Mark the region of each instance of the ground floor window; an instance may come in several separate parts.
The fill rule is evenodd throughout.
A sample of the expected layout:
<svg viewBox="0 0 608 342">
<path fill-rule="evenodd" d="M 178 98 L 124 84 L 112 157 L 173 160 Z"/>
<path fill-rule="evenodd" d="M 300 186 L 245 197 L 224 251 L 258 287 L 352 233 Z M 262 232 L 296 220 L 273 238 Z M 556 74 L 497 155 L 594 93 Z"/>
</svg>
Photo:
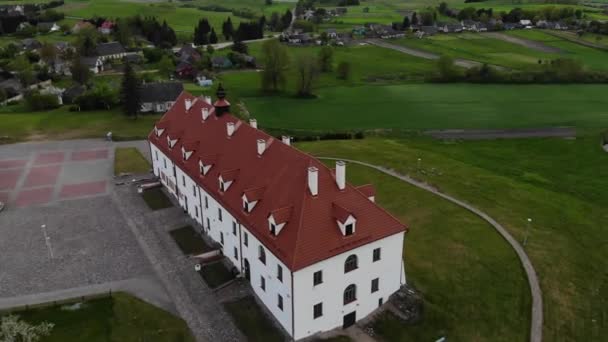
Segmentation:
<svg viewBox="0 0 608 342">
<path fill-rule="evenodd" d="M 313 315 L 314 319 L 315 319 L 322 316 L 323 314 L 323 305 L 322 303 L 318 303 L 313 306 Z"/>
<path fill-rule="evenodd" d="M 280 295 L 278 295 L 278 305 L 279 309 L 283 310 L 283 297 Z"/>
</svg>

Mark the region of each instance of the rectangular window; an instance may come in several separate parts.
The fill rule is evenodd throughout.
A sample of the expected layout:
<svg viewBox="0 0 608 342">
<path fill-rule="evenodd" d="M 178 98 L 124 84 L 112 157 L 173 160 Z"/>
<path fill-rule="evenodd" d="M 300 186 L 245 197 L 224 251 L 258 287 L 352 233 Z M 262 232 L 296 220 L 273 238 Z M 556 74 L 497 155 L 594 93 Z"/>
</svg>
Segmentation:
<svg viewBox="0 0 608 342">
<path fill-rule="evenodd" d="M 220 232 L 220 242 L 223 246 L 224 242 L 224 237 L 223 232 Z"/>
<path fill-rule="evenodd" d="M 372 280 L 371 285 L 371 292 L 374 293 L 378 291 L 379 289 L 379 278 L 376 278 Z"/>
<path fill-rule="evenodd" d="M 379 248 L 375 248 L 373 251 L 373 262 L 379 261 L 381 258 L 381 249 Z"/>
<path fill-rule="evenodd" d="M 379 298 L 378 303 L 378 305 L 379 307 L 383 305 L 383 298 L 381 298 L 383 297 Z"/>
<path fill-rule="evenodd" d="M 183 174 L 182 178 L 182 182 L 184 187 L 186 186 L 185 177 Z"/>
<path fill-rule="evenodd" d="M 207 225 L 207 229 L 211 230 L 210 229 L 211 227 L 210 226 L 210 222 L 209 218 L 206 219 Z"/>
<path fill-rule="evenodd" d="M 348 224 L 347 226 L 346 224 L 345 231 L 345 235 L 348 236 L 353 234 L 353 224 Z"/>
<path fill-rule="evenodd" d="M 266 289 L 266 282 L 264 277 L 262 276 L 260 276 L 260 285 L 261 289 L 265 291 Z"/>
<path fill-rule="evenodd" d="M 237 261 L 238 259 L 238 251 L 236 247 L 234 247 L 234 257 Z"/>
<path fill-rule="evenodd" d="M 318 303 L 313 306 L 313 318 L 315 319 L 322 316 L 323 314 L 323 307 L 322 303 Z"/>
<path fill-rule="evenodd" d="M 320 284 L 323 283 L 323 276 L 322 271 L 318 271 L 313 274 L 313 285 L 315 286 Z"/>
<path fill-rule="evenodd" d="M 220 208 L 218 208 L 218 219 L 221 223 L 222 219 L 222 209 Z"/>
<path fill-rule="evenodd" d="M 208 197 L 206 195 L 205 197 L 205 202 L 204 200 L 205 204 L 205 208 L 208 209 L 209 207 L 208 201 Z"/>
<path fill-rule="evenodd" d="M 278 295 L 278 306 L 281 311 L 283 311 L 283 297 L 280 295 Z"/>
<path fill-rule="evenodd" d="M 158 155 L 158 151 L 155 151 L 155 159 L 158 160 L 159 159 Z"/>
<path fill-rule="evenodd" d="M 196 185 L 193 184 L 193 188 L 192 186 L 193 191 L 193 195 L 196 199 L 197 194 L 196 189 Z"/>
<path fill-rule="evenodd" d="M 199 210 L 197 205 L 195 208 L 195 215 L 198 219 L 199 215 Z"/>
<path fill-rule="evenodd" d="M 279 265 L 277 265 L 277 276 L 278 280 L 282 282 L 283 280 L 283 270 L 281 266 Z"/>
<path fill-rule="evenodd" d="M 237 234 L 237 225 L 236 221 L 233 221 L 233 235 L 236 236 Z"/>
<path fill-rule="evenodd" d="M 167 166 L 166 160 L 164 157 L 163 160 L 164 167 L 166 170 Z"/>
<path fill-rule="evenodd" d="M 243 242 L 245 246 L 248 246 L 248 235 L 245 231 L 243 234 Z"/>
</svg>

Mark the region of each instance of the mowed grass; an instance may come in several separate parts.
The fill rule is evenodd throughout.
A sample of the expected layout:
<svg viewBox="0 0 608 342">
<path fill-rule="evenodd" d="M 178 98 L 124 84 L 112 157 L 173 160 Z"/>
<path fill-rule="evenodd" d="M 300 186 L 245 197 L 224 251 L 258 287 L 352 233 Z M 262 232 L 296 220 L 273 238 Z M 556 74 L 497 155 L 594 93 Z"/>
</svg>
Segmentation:
<svg viewBox="0 0 608 342">
<path fill-rule="evenodd" d="M 124 116 L 119 109 L 107 111 L 70 112 L 66 106 L 53 110 L 36 112 L 31 112 L 21 106 L 22 105 L 3 107 L 0 111 L 0 136 L 8 137 L 7 141 L 39 140 L 47 139 L 96 138 L 104 138 L 107 131 L 112 131 L 115 138 L 119 139 L 130 138 L 144 139 L 153 128 L 154 123 L 159 119 L 160 115 L 148 115 L 140 117 L 136 120 Z"/>
<path fill-rule="evenodd" d="M 284 341 L 284 337 L 266 316 L 266 315 L 258 305 L 253 297 L 245 297 L 233 302 L 225 303 L 224 306 L 232 317 L 236 325 L 247 338 L 250 342 L 280 342 Z"/>
<path fill-rule="evenodd" d="M 474 33 L 462 33 L 458 34 L 437 35 L 421 39 L 410 37 L 392 41 L 401 45 L 435 53 L 441 55 L 445 55 L 455 58 L 460 58 L 517 69 L 526 69 L 537 65 L 539 59 L 552 59 L 558 57 L 554 54 L 549 54 L 536 51 L 522 46 Z"/>
<path fill-rule="evenodd" d="M 96 342 L 119 341 L 155 341 L 194 342 L 195 340 L 184 321 L 156 307 L 123 293 L 115 293 L 110 297 L 90 300 L 85 302 L 79 310 L 67 310 L 60 307 L 50 307 L 30 310 L 25 312 L 15 313 L 21 318 L 32 323 L 49 322 L 55 325 L 50 336 L 43 339 L 44 342 L 60 342 L 79 341 Z"/>
<path fill-rule="evenodd" d="M 161 188 L 153 188 L 143 192 L 142 197 L 145 202 L 151 210 L 158 210 L 168 208 L 173 206 L 173 205 L 169 198 L 164 193 Z"/>
<path fill-rule="evenodd" d="M 483 210 L 507 228 L 518 241 L 523 241 L 526 234 L 526 218 L 532 218 L 526 250 L 539 276 L 544 302 L 544 339 L 548 341 L 600 341 L 608 332 L 608 249 L 606 245 L 608 238 L 608 154 L 600 148 L 598 132 L 591 132 L 574 140 L 552 139 L 534 139 L 460 142 L 444 143 L 426 138 L 394 139 L 368 139 L 361 141 L 336 141 L 299 144 L 299 147 L 314 154 L 363 160 L 392 168 L 428 182 L 442 190 Z M 415 256 L 406 256 L 410 268 L 425 263 L 429 259 L 412 260 Z M 502 283 L 488 281 L 478 294 L 491 290 Z M 412 224 L 412 231 L 405 244 L 413 249 L 416 224 Z M 447 291 L 441 294 L 447 296 L 433 303 L 441 308 L 453 293 Z M 419 257 L 434 257 L 446 248 L 436 248 Z M 468 225 L 446 225 L 455 230 L 467 229 Z M 442 278 L 443 274 L 436 274 L 429 280 L 435 282 Z M 419 157 L 424 173 L 416 171 Z M 486 268 L 488 274 L 500 273 L 497 269 Z M 414 201 L 415 197 L 402 196 L 405 202 Z M 482 246 L 489 243 L 483 238 L 477 242 Z M 353 172 L 346 171 L 350 181 Z M 391 210 L 391 201 L 384 204 Z M 429 245 L 436 242 L 429 236 Z M 497 333 L 490 341 L 501 336 Z M 411 275 L 415 285 L 416 275 Z M 381 193 L 377 198 L 382 201 Z"/>
<path fill-rule="evenodd" d="M 411 228 L 406 236 L 404 248 L 405 270 L 409 281 L 424 297 L 424 312 L 422 322 L 407 326 L 394 320 L 392 329 L 382 336 L 386 341 L 434 341 L 445 335 L 455 341 L 526 341 L 529 327 L 530 309 L 530 297 L 525 275 L 515 254 L 489 224 L 465 210 L 425 191 L 369 168 L 353 164 L 347 164 L 347 180 L 354 185 L 373 184 L 377 190 L 376 201 Z M 314 152 L 326 148 L 331 151 L 333 142 L 318 144 L 297 144 L 301 149 Z M 335 152 L 340 154 L 340 147 Z"/>
<path fill-rule="evenodd" d="M 171 236 L 182 251 L 186 255 L 196 255 L 207 252 L 213 250 L 194 229 L 192 226 L 187 226 L 170 231 Z"/>
<path fill-rule="evenodd" d="M 150 165 L 149 163 L 138 150 L 137 148 L 115 148 L 114 173 L 115 175 L 119 175 L 123 173 L 144 173 L 150 171 Z"/>
<path fill-rule="evenodd" d="M 559 126 L 596 127 L 608 127 L 608 100 L 605 95 L 608 90 L 607 85 L 487 85 L 465 84 L 404 84 L 383 86 L 337 87 L 318 89 L 316 99 L 298 99 L 291 96 L 277 97 L 247 97 L 243 99 L 252 116 L 256 117 L 262 126 L 273 128 L 319 130 L 349 130 L 382 128 L 415 130 L 439 128 L 485 128 L 513 128 Z"/>
</svg>

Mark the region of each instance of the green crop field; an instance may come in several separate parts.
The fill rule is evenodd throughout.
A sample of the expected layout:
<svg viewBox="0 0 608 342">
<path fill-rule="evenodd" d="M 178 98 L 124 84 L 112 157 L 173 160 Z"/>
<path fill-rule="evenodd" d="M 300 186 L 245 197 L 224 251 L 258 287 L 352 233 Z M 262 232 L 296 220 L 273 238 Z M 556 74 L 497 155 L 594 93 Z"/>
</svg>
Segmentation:
<svg viewBox="0 0 608 342">
<path fill-rule="evenodd" d="M 538 273 L 544 298 L 544 341 L 600 341 L 608 332 L 608 273 L 606 269 L 608 230 L 608 154 L 599 147 L 597 131 L 590 131 L 574 140 L 554 139 L 534 139 L 479 141 L 445 143 L 425 138 L 393 139 L 367 139 L 359 141 L 334 141 L 297 144 L 299 148 L 317 155 L 339 157 L 362 160 L 386 166 L 429 182 L 438 188 L 483 210 L 502 224 L 521 242 L 526 235 L 526 218 L 532 218 L 526 249 Z M 426 223 L 414 224 L 420 215 L 426 218 L 428 206 L 424 206 L 403 217 L 411 224 L 411 232 L 405 243 L 406 267 L 410 267 L 410 279 L 414 285 L 436 289 L 447 279 L 441 269 L 452 261 L 435 262 L 435 258 L 447 257 L 457 249 L 444 246 L 433 248 L 435 243 L 460 243 L 451 237 L 432 234 Z M 456 320 L 449 322 L 431 322 L 436 331 L 442 327 L 450 340 L 491 340 L 524 341 L 526 338 L 506 337 L 500 329 L 504 326 L 499 321 L 494 335 L 461 338 L 457 331 L 460 323 Z M 400 197 L 401 201 L 393 207 L 390 198 L 381 203 L 393 211 L 414 206 L 421 200 L 405 190 Z M 502 291 L 504 283 L 489 281 L 462 304 L 478 301 L 486 303 L 480 296 L 488 295 L 488 291 Z M 406 339 L 411 332 L 409 327 L 390 325 L 395 329 L 386 340 L 434 340 L 437 335 Z M 460 296 L 448 288 L 435 295 L 442 296 L 427 307 L 436 304 L 440 308 L 452 300 L 458 302 Z M 441 225 L 446 234 L 458 234 L 451 230 L 470 229 L 468 225 L 452 225 L 446 222 Z M 520 288 L 512 288 L 513 297 L 499 303 L 521 302 Z M 350 165 L 347 169 L 347 179 L 358 181 L 360 172 Z M 487 321 L 470 315 L 472 321 L 479 322 L 473 331 L 480 331 Z M 502 270 L 484 266 L 484 272 L 493 275 L 502 274 Z M 375 176 L 367 180 L 380 183 L 380 189 L 386 186 L 384 178 Z M 486 308 L 490 315 L 503 307 Z M 389 191 L 400 192 L 395 185 L 389 187 Z M 459 215 L 443 213 L 447 218 Z M 488 262 L 492 257 L 474 262 Z M 513 276 L 521 277 L 521 272 L 514 272 Z M 486 245 L 485 237 L 478 247 Z M 511 319 L 510 313 L 501 318 Z M 457 306 L 451 313 L 460 312 Z M 377 200 L 382 201 L 381 191 Z M 417 161 L 421 157 L 419 171 Z M 418 248 L 430 248 L 424 252 Z"/>
</svg>

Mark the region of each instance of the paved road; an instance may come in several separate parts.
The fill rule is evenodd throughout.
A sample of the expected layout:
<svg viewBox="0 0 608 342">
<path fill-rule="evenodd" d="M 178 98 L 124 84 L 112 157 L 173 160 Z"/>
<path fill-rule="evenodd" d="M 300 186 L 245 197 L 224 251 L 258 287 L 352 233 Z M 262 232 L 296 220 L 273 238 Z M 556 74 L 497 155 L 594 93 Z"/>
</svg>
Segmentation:
<svg viewBox="0 0 608 342">
<path fill-rule="evenodd" d="M 426 51 L 407 47 L 390 43 L 385 40 L 375 39 L 367 39 L 366 42 L 373 45 L 401 52 L 410 55 L 421 58 L 432 60 L 438 60 L 440 57 L 440 55 Z M 482 66 L 484 64 L 479 62 L 470 60 L 457 58 L 458 59 L 454 59 L 454 64 L 461 67 L 469 69 L 470 68 Z M 490 66 L 499 70 L 504 70 L 504 67 L 494 65 L 490 65 Z"/>
<path fill-rule="evenodd" d="M 337 160 L 342 160 L 351 163 L 361 165 L 372 168 L 386 174 L 394 177 L 439 196 L 466 209 L 480 217 L 492 225 L 496 230 L 511 246 L 515 251 L 523 266 L 526 273 L 532 296 L 532 310 L 531 321 L 530 342 L 542 342 L 542 337 L 543 313 L 542 296 L 542 292 L 540 288 L 536 272 L 530 260 L 525 251 L 518 241 L 514 239 L 507 230 L 495 220 L 485 213 L 469 204 L 441 192 L 427 184 L 413 179 L 408 176 L 400 174 L 394 170 L 379 166 L 359 161 L 346 159 L 325 157 L 317 157 L 318 159 Z"/>
</svg>

